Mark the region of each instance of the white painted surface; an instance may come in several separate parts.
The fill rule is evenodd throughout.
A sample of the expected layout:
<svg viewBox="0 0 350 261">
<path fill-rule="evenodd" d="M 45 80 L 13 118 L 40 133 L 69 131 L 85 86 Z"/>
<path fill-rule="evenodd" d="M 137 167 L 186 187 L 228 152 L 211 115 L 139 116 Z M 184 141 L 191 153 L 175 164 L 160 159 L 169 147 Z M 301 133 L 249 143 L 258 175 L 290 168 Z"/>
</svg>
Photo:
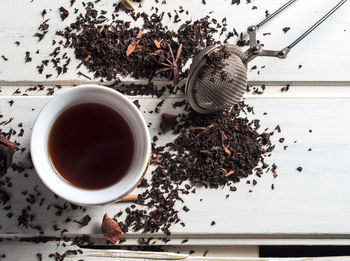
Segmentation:
<svg viewBox="0 0 350 261">
<path fill-rule="evenodd" d="M 101 250 L 85 248 L 78 248 L 73 246 L 63 247 L 58 247 L 54 244 L 48 243 L 40 245 L 35 245 L 23 243 L 20 246 L 12 242 L 5 242 L 0 245 L 0 256 L 5 253 L 6 257 L 4 260 L 19 261 L 27 261 L 38 260 L 35 255 L 38 253 L 42 254 L 43 260 L 54 260 L 49 258 L 49 255 L 56 252 L 61 255 L 68 250 L 80 250 L 83 252 L 76 255 L 72 254 L 68 255 L 64 260 L 71 261 L 77 261 L 81 260 L 90 261 L 112 261 L 116 260 L 135 261 L 168 260 L 179 261 L 259 261 L 349 261 L 350 257 L 345 256 L 341 257 L 319 257 L 297 258 L 258 258 L 256 254 L 256 249 L 252 249 L 251 247 L 233 247 L 227 248 L 217 247 L 213 248 L 207 247 L 203 247 L 199 249 L 195 247 L 190 249 L 196 251 L 190 255 L 188 249 L 185 250 L 170 246 L 165 248 L 165 252 L 132 251 L 124 250 L 117 250 L 109 249 Z M 226 257 L 222 255 L 226 253 Z"/>
<path fill-rule="evenodd" d="M 68 9 L 70 1 L 64 2 L 57 0 L 46 1 L 42 0 L 36 0 L 31 3 L 27 0 L 1 0 L 0 9 L 4 11 L 0 19 L 0 54 L 4 54 L 10 61 L 5 62 L 0 57 L 0 79 L 8 81 L 26 80 L 31 81 L 45 81 L 45 74 L 52 72 L 54 76 L 49 80 L 87 80 L 82 77 L 78 78 L 75 68 L 79 62 L 74 59 L 67 74 L 55 78 L 56 73 L 49 69 L 42 75 L 38 75 L 36 67 L 42 60 L 47 59 L 52 51 L 52 39 L 60 40 L 60 37 L 54 35 L 55 31 L 63 28 L 74 20 L 74 15 L 70 14 L 68 18 L 62 22 L 59 16 L 58 8 L 62 5 Z M 350 64 L 348 60 L 350 49 L 346 47 L 350 45 L 350 16 L 346 15 L 350 12 L 350 3 L 345 3 L 344 6 L 291 51 L 288 58 L 284 60 L 280 60 L 272 58 L 258 58 L 250 63 L 250 67 L 257 64 L 258 70 L 249 71 L 248 80 L 253 81 L 280 81 L 284 82 L 305 81 L 322 81 L 349 82 Z M 271 13 L 286 1 L 267 0 L 261 1 L 254 0 L 251 4 L 246 4 L 243 0 L 240 5 L 231 5 L 229 1 L 223 1 L 207 0 L 207 5 L 202 5 L 202 1 L 167 1 L 167 5 L 156 4 L 152 1 L 144 1 L 142 9 L 138 7 L 137 11 L 150 13 L 150 7 L 155 6 L 162 11 L 170 11 L 181 6 L 190 12 L 189 18 L 182 18 L 182 22 L 186 20 L 200 18 L 214 10 L 213 16 L 220 22 L 223 17 L 227 17 L 228 30 L 232 30 L 233 26 L 239 32 L 246 32 L 247 26 L 260 22 L 265 16 L 265 9 Z M 293 41 L 336 4 L 339 0 L 318 0 L 316 5 L 314 1 L 299 0 L 278 16 L 262 27 L 258 33 L 258 37 L 267 49 L 281 49 Z M 41 13 L 43 9 L 47 10 L 46 19 L 50 18 L 50 29 L 45 38 L 40 42 L 33 36 L 42 20 Z M 113 12 L 112 4 L 116 2 L 110 0 L 98 3 L 95 7 Z M 30 51 L 33 61 L 29 63 L 24 63 L 25 51 Z M 164 23 L 168 24 L 171 29 L 181 24 L 173 24 L 165 18 Z M 82 10 L 80 1 L 76 1 L 73 7 Z M 287 26 L 292 28 L 285 34 L 281 29 Z M 122 13 L 120 17 L 124 19 L 131 19 L 128 15 Z M 73 50 L 66 50 L 69 56 L 74 57 Z M 18 48 L 13 42 L 20 40 L 21 44 Z M 81 71 L 91 76 L 82 66 Z M 237 38 L 233 38 L 231 43 L 236 43 Z M 251 9 L 254 5 L 258 7 L 255 11 Z M 263 33 L 268 33 L 272 34 L 263 37 Z M 34 54 L 39 48 L 40 54 Z M 302 69 L 297 68 L 301 63 Z M 74 9 L 69 9 L 72 13 Z M 264 64 L 266 68 L 261 68 Z"/>
<path fill-rule="evenodd" d="M 189 247 L 165 246 L 161 248 L 166 252 L 132 251 L 108 249 L 103 250 L 84 248 L 79 248 L 75 246 L 59 247 L 54 243 L 50 242 L 44 244 L 36 245 L 25 243 L 17 244 L 10 241 L 4 241 L 0 246 L 0 261 L 3 253 L 7 257 L 3 260 L 20 261 L 26 261 L 39 260 L 35 258 L 37 253 L 42 254 L 43 260 L 49 260 L 48 255 L 56 252 L 62 255 L 64 253 L 68 250 L 81 250 L 83 253 L 76 255 L 69 255 L 64 260 L 70 260 L 74 261 L 83 260 L 95 261 L 104 260 L 128 260 L 126 261 L 141 260 L 211 260 L 207 258 L 222 258 L 222 259 L 229 256 L 235 257 L 235 259 L 228 259 L 233 261 L 244 259 L 252 261 L 258 256 L 257 247 L 247 246 L 213 247 L 204 246 L 200 247 L 193 246 Z M 207 259 L 202 259 L 204 254 Z"/>
<path fill-rule="evenodd" d="M 261 179 L 254 177 L 258 182 L 257 186 L 248 185 L 243 181 L 237 184 L 238 192 L 229 192 L 228 188 L 213 190 L 197 189 L 197 193 L 184 198 L 186 206 L 191 209 L 188 213 L 180 211 L 180 216 L 187 226 L 174 225 L 171 230 L 174 244 L 181 244 L 182 239 L 190 239 L 186 244 L 192 245 L 213 244 L 251 244 L 260 242 L 277 243 L 294 239 L 299 243 L 307 239 L 314 239 L 322 244 L 333 238 L 345 242 L 350 243 L 350 226 L 346 219 L 350 215 L 348 185 L 350 162 L 348 159 L 350 139 L 348 133 L 350 118 L 350 98 L 267 98 L 247 98 L 248 103 L 254 105 L 257 118 L 261 118 L 262 128 L 268 127 L 271 131 L 278 123 L 282 129 L 282 134 L 275 134 L 273 138 L 277 146 L 268 162 L 278 164 L 278 178 L 274 179 L 271 174 L 264 175 Z M 92 218 L 91 224 L 81 230 L 76 222 L 67 224 L 63 221 L 68 216 L 77 220 L 86 215 L 80 211 L 67 212 L 60 217 L 55 217 L 53 208 L 36 217 L 33 223 L 43 226 L 46 235 L 59 235 L 59 232 L 54 232 L 51 225 L 56 224 L 69 230 L 68 235 L 89 234 L 104 241 L 99 228 L 103 214 L 107 213 L 112 216 L 126 207 L 129 203 L 118 203 L 111 206 L 87 208 Z M 12 97 L 14 103 L 11 108 L 8 103 L 9 97 L 0 98 L 1 113 L 7 118 L 14 116 L 13 122 L 3 128 L 8 129 L 12 127 L 18 131 L 17 124 L 23 122 L 25 132 L 23 138 L 15 137 L 11 138 L 21 143 L 21 147 L 28 148 L 30 129 L 39 110 L 50 98 L 46 97 Z M 60 199 L 55 200 L 52 193 L 41 183 L 34 171 L 29 171 L 30 178 L 24 178 L 22 174 L 10 171 L 8 176 L 12 177 L 11 202 L 14 214 L 19 214 L 22 208 L 26 206 L 25 197 L 19 193 L 26 189 L 30 190 L 38 184 L 41 192 L 47 198 L 43 206 L 50 204 L 62 205 L 64 201 Z M 2 236 L 20 236 L 32 236 L 36 231 L 17 226 L 16 215 L 11 219 L 6 218 L 5 211 L 0 213 L 0 224 L 7 224 L 1 230 Z M 152 136 L 158 132 L 160 114 L 151 114 L 146 112 L 152 110 L 160 100 L 142 97 L 138 97 L 147 122 L 153 122 L 150 131 Z M 168 97 L 160 112 L 181 113 L 176 110 L 170 107 L 174 101 L 182 99 L 178 97 Z M 134 244 L 140 235 L 131 233 L 125 236 L 130 244 Z M 16 154 L 15 161 L 24 161 L 25 152 Z M 160 142 L 165 142 L 175 137 L 161 136 Z M 34 214 L 41 209 L 37 204 L 32 207 Z M 280 145 L 277 140 L 281 137 L 285 137 L 286 141 Z M 297 166 L 302 166 L 304 170 L 300 173 L 295 170 Z M 212 220 L 216 221 L 216 226 L 209 226 Z M 275 183 L 275 190 L 271 190 L 271 183 Z M 286 151 L 282 150 L 284 145 L 289 145 Z M 226 194 L 230 194 L 230 198 L 224 199 Z M 182 204 L 178 204 L 178 209 L 182 210 Z M 162 234 L 144 236 L 156 237 Z M 253 193 L 248 193 L 249 189 L 253 189 Z M 309 128 L 314 131 L 309 134 Z M 262 116 L 265 111 L 268 115 Z M 146 177 L 150 175 L 149 170 Z"/>
<path fill-rule="evenodd" d="M 179 214 L 186 224 L 185 228 L 174 226 L 171 244 L 183 248 L 182 239 L 189 239 L 186 245 L 240 245 L 289 244 L 350 245 L 350 226 L 347 221 L 349 214 L 348 170 L 350 166 L 348 158 L 350 138 L 348 133 L 350 116 L 349 60 L 350 28 L 350 3 L 346 3 L 341 9 L 292 50 L 287 59 L 259 58 L 251 62 L 250 66 L 257 65 L 257 70 L 248 70 L 249 81 L 259 84 L 282 84 L 293 83 L 289 93 L 280 93 L 280 86 L 268 86 L 264 96 L 246 95 L 249 103 L 255 106 L 257 117 L 262 119 L 263 126 L 274 128 L 278 123 L 282 129 L 281 137 L 286 137 L 285 145 L 290 145 L 285 153 L 282 149 L 284 144 L 277 147 L 270 160 L 278 165 L 278 177 L 275 181 L 269 174 L 259 179 L 253 193 L 248 193 L 249 186 L 240 182 L 237 193 L 231 193 L 226 189 L 215 191 L 202 191 L 197 189 L 197 194 L 185 199 L 191 211 Z M 39 110 L 50 98 L 42 97 L 47 91 L 27 93 L 32 97 L 13 97 L 13 91 L 18 87 L 22 89 L 31 81 L 47 82 L 44 74 L 55 73 L 51 67 L 41 75 L 37 75 L 36 66 L 52 52 L 51 39 L 60 39 L 53 33 L 73 21 L 73 14 L 61 23 L 57 9 L 61 6 L 68 7 L 70 2 L 35 0 L 31 4 L 29 0 L 1 0 L 0 7 L 4 11 L 0 18 L 0 55 L 4 55 L 10 60 L 6 62 L 0 57 L 0 85 L 12 87 L 2 87 L 0 102 L 0 114 L 4 114 L 4 119 L 15 116 L 14 121 L 3 129 L 16 128 L 18 123 L 23 122 L 25 132 L 23 137 L 14 137 L 24 147 L 29 148 L 30 129 Z M 316 1 L 299 0 L 283 13 L 264 26 L 258 33 L 258 37 L 267 49 L 279 49 L 289 44 L 339 1 L 337 0 L 322 0 Z M 230 1 L 207 0 L 207 5 L 203 6 L 200 1 L 168 1 L 167 5 L 157 5 L 158 9 L 168 11 L 180 5 L 189 10 L 191 19 L 199 18 L 214 10 L 213 17 L 220 21 L 223 17 L 227 17 L 229 28 L 235 27 L 238 32 L 245 32 L 247 26 L 257 23 L 264 18 L 265 10 L 272 12 L 286 1 L 253 0 L 251 4 L 230 5 Z M 33 207 L 33 213 L 39 213 L 33 223 L 42 225 L 47 235 L 60 235 L 51 228 L 54 224 L 69 230 L 70 235 L 91 234 L 101 245 L 105 242 L 99 230 L 102 215 L 107 211 L 111 216 L 126 207 L 127 203 L 119 203 L 108 207 L 87 209 L 93 219 L 87 228 L 80 229 L 78 224 L 62 222 L 66 216 L 77 220 L 86 215 L 80 211 L 65 213 L 60 217 L 55 217 L 53 208 Z M 54 198 L 53 194 L 40 182 L 34 171 L 29 171 L 30 177 L 25 179 L 22 174 L 10 172 L 14 186 L 11 190 L 12 212 L 16 215 L 11 219 L 7 218 L 4 211 L 0 211 L 0 237 L 32 236 L 37 232 L 17 226 L 16 216 L 27 204 L 20 192 L 38 186 L 47 199 L 43 204 L 64 204 L 63 200 Z M 19 260 L 23 260 L 36 251 L 46 251 L 47 245 L 24 245 L 15 244 L 0 244 L 0 252 L 5 250 Z M 77 76 L 75 68 L 79 62 L 74 59 L 67 74 L 50 78 L 53 84 L 71 85 L 86 80 Z M 42 42 L 33 36 L 42 20 L 41 12 L 44 8 L 48 11 L 50 30 Z M 138 97 L 145 111 L 153 110 L 159 100 L 145 97 Z M 149 130 L 157 134 L 160 115 L 145 113 L 146 120 L 153 123 Z M 170 97 L 162 107 L 162 112 L 179 113 L 169 105 L 180 98 Z M 116 1 L 102 1 L 96 6 L 112 11 L 111 5 Z M 127 234 L 127 244 L 135 244 L 139 234 Z M 155 5 L 154 1 L 144 1 L 142 11 L 149 12 L 150 8 Z M 26 50 L 31 51 L 32 63 L 23 63 Z M 110 260 L 106 255 L 112 251 L 100 251 L 98 260 Z M 22 154 L 17 152 L 15 161 L 23 161 L 28 149 Z M 84 260 L 97 260 L 86 250 Z M 284 26 L 290 26 L 291 30 L 285 34 L 281 31 Z M 300 165 L 304 168 L 302 173 L 295 172 L 295 168 Z M 256 248 L 248 250 L 251 256 L 256 256 Z M 10 109 L 7 100 L 14 99 L 15 103 Z M 242 256 L 236 251 L 225 256 Z M 213 260 L 190 257 L 186 260 Z M 274 191 L 269 191 L 272 181 L 276 187 Z M 211 228 L 210 221 L 215 220 L 217 224 Z M 73 59 L 73 50 L 66 50 Z M 233 258 L 219 259 L 214 260 L 238 260 Z M 319 260 L 338 260 L 333 257 Z M 268 116 L 261 116 L 261 112 L 268 112 Z M 91 76 L 82 66 L 81 71 Z M 14 41 L 20 41 L 21 45 L 17 47 Z M 80 7 L 80 0 L 73 7 Z M 229 199 L 225 200 L 225 194 L 230 194 Z M 313 148 L 312 152 L 306 152 L 309 147 Z M 257 6 L 258 10 L 252 10 L 253 5 Z M 283 259 L 297 261 L 305 259 Z M 332 85 L 345 85 L 338 88 Z M 165 137 L 161 140 L 166 141 L 170 137 Z M 337 258 L 342 261 L 350 258 Z M 263 36 L 267 31 L 272 34 Z M 39 48 L 40 54 L 34 54 Z M 121 17 L 128 19 L 127 14 Z M 79 260 L 73 257 L 68 260 Z"/>
<path fill-rule="evenodd" d="M 167 247 L 164 252 L 131 251 L 125 250 L 118 250 L 108 249 L 102 250 L 83 248 L 78 248 L 73 246 L 65 247 L 57 247 L 56 245 L 48 243 L 41 245 L 34 245 L 23 243 L 20 246 L 11 242 L 5 242 L 0 247 L 0 256 L 5 253 L 6 257 L 3 260 L 20 261 L 26 261 L 39 260 L 35 257 L 39 252 L 42 256 L 43 260 L 53 260 L 53 258 L 49 258 L 49 255 L 53 253 L 63 254 L 68 250 L 79 250 L 83 252 L 76 255 L 72 254 L 68 254 L 64 260 L 71 261 L 78 261 L 82 260 L 89 261 L 112 261 L 116 260 L 135 261 L 154 261 L 158 260 L 189 261 L 271 261 L 349 261 L 350 257 L 345 256 L 333 257 L 319 257 L 297 258 L 259 258 L 253 253 L 257 252 L 249 247 L 241 247 L 219 248 L 221 247 L 211 248 L 205 247 L 198 251 L 197 248 L 194 254 L 189 254 L 189 250 L 181 251 L 180 249 L 180 253 L 173 253 L 179 249 L 175 247 Z M 226 256 L 222 256 L 223 252 Z M 247 255 L 251 252 L 250 256 Z"/>
</svg>

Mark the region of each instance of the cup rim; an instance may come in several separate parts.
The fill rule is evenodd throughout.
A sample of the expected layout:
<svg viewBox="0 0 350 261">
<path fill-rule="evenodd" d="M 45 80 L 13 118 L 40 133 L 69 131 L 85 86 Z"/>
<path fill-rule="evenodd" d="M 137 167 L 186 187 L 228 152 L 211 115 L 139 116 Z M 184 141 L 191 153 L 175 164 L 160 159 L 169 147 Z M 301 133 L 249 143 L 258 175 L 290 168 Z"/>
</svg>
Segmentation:
<svg viewBox="0 0 350 261">
<path fill-rule="evenodd" d="M 151 151 L 151 141 L 149 131 L 145 120 L 140 111 L 133 102 L 124 95 L 116 90 L 104 86 L 93 84 L 85 84 L 83 85 L 75 86 L 66 90 L 52 98 L 48 103 L 46 103 L 39 113 L 34 123 L 31 135 L 30 144 L 30 151 L 33 164 L 37 174 L 41 180 L 49 189 L 60 197 L 75 204 L 82 205 L 103 205 L 120 200 L 134 190 L 141 181 L 145 174 L 150 161 Z M 89 190 L 77 187 L 62 179 L 50 163 L 50 169 L 48 172 L 47 161 L 38 155 L 42 152 L 43 146 L 47 146 L 47 141 L 48 140 L 37 134 L 44 131 L 49 132 L 51 127 L 50 123 L 38 124 L 43 122 L 44 117 L 47 110 L 60 99 L 64 99 L 68 95 L 75 92 L 75 94 L 86 91 L 84 90 L 103 92 L 107 95 L 112 95 L 131 111 L 131 114 L 136 117 L 137 122 L 142 129 L 143 137 L 145 145 L 144 154 L 143 152 L 139 170 L 132 179 L 132 183 L 127 183 L 121 194 L 117 191 L 112 193 L 112 189 L 121 181 L 119 181 L 112 185 L 105 188 L 93 190 Z M 62 186 L 70 189 L 82 195 L 85 194 L 86 197 L 80 197 L 77 201 L 77 196 L 72 195 L 71 199 L 68 194 L 56 187 Z M 56 108 L 53 116 L 57 116 L 67 109 L 67 105 Z M 58 184 L 53 185 L 50 179 L 54 179 L 53 174 L 61 180 Z M 91 197 L 97 193 L 105 193 L 105 195 L 99 195 L 95 198 Z M 86 195 L 91 194 L 90 197 Z"/>
</svg>

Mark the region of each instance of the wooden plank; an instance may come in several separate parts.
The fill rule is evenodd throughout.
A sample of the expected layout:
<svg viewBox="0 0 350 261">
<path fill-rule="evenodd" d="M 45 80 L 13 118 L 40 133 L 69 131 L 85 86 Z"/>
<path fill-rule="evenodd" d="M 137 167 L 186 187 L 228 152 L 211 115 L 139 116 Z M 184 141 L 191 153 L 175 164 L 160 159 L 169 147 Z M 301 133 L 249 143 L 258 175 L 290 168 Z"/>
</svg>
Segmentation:
<svg viewBox="0 0 350 261">
<path fill-rule="evenodd" d="M 122 249 L 101 249 L 81 248 L 69 245 L 65 247 L 51 242 L 38 244 L 9 241 L 3 241 L 0 246 L 0 259 L 3 254 L 7 255 L 5 260 L 19 260 L 23 261 L 30 260 L 40 260 L 36 258 L 37 252 L 41 254 L 44 260 L 49 260 L 48 256 L 53 253 L 63 254 L 68 250 L 79 251 L 76 255 L 72 254 L 68 254 L 64 260 L 124 260 L 128 261 L 135 260 L 191 260 L 194 258 L 202 258 L 204 254 L 208 258 L 217 258 L 221 259 L 229 257 L 242 258 L 253 261 L 258 255 L 258 247 L 246 246 L 213 247 L 209 246 L 191 246 L 187 247 L 169 246 L 164 246 L 156 252 L 146 251 L 136 251 L 136 247 L 130 250 Z"/>
<path fill-rule="evenodd" d="M 261 91 L 261 84 L 250 87 L 251 91 L 244 94 L 244 98 L 254 99 L 277 98 L 350 98 L 350 86 L 348 85 L 343 86 L 331 85 L 296 85 L 294 84 L 289 86 L 289 90 L 286 92 L 280 90 L 286 87 L 286 85 L 271 85 L 267 86 L 262 94 L 254 94 L 254 88 L 259 88 Z M 59 89 L 56 84 L 52 84 L 43 82 L 43 89 L 32 91 L 30 89 L 39 84 L 21 85 L 15 84 L 13 85 L 1 86 L 0 90 L 0 94 L 2 98 L 8 97 L 9 100 L 13 97 L 28 96 L 51 96 L 47 94 L 53 90 L 52 95 L 56 95 L 67 89 L 71 88 L 72 84 L 60 86 Z M 162 98 L 167 98 L 170 96 L 174 98 L 184 99 L 184 95 L 180 92 L 176 95 L 165 92 L 162 96 Z M 160 88 L 167 85 L 167 82 L 157 82 L 154 84 Z M 153 97 L 148 96 L 138 97 L 139 99 L 148 99 Z M 107 86 L 105 83 L 97 83 L 98 85 Z"/>
<path fill-rule="evenodd" d="M 191 209 L 188 213 L 180 211 L 179 215 L 186 224 L 186 228 L 176 224 L 172 228 L 171 244 L 181 245 L 183 239 L 188 239 L 187 245 L 264 244 L 279 244 L 288 243 L 293 244 L 308 243 L 327 244 L 331 243 L 350 244 L 350 225 L 346 220 L 350 213 L 347 183 L 349 178 L 348 171 L 350 164 L 348 160 L 350 137 L 348 133 L 350 121 L 350 97 L 346 95 L 342 98 L 319 98 L 315 92 L 316 98 L 302 96 L 298 98 L 272 96 L 263 98 L 247 97 L 247 102 L 255 107 L 256 116 L 261 119 L 262 128 L 269 127 L 270 131 L 279 123 L 283 133 L 272 136 L 277 146 L 272 156 L 268 159 L 269 163 L 275 162 L 278 166 L 278 179 L 273 179 L 272 175 L 266 175 L 259 179 L 257 185 L 253 187 L 243 181 L 237 184 L 238 192 L 232 193 L 229 189 L 211 190 L 197 189 L 197 193 L 184 198 L 187 206 Z M 67 236 L 87 234 L 104 244 L 105 242 L 99 228 L 103 214 L 107 212 L 111 216 L 126 208 L 129 203 L 119 203 L 104 207 L 88 207 L 86 213 L 82 209 L 72 210 L 68 207 L 60 217 L 55 215 L 56 210 L 53 205 L 63 206 L 66 201 L 56 198 L 41 182 L 34 171 L 24 171 L 30 175 L 26 179 L 23 174 L 10 171 L 12 188 L 4 188 L 11 193 L 12 218 L 7 217 L 7 211 L 0 211 L 0 237 L 26 237 L 36 235 L 36 230 L 17 226 L 17 218 L 23 208 L 28 205 L 22 191 L 32 191 L 35 186 L 47 200 L 39 207 L 40 195 L 30 211 L 36 215 L 33 223 L 42 226 L 46 235 L 60 236 L 60 232 L 54 230 L 53 225 L 68 229 Z M 29 146 L 30 130 L 37 114 L 50 97 L 36 96 L 30 97 L 2 96 L 0 100 L 1 113 L 4 120 L 14 116 L 12 123 L 2 127 L 4 131 L 14 128 L 18 134 L 19 129 L 18 124 L 22 122 L 25 130 L 23 137 L 12 136 L 26 150 L 22 153 L 16 152 L 15 162 L 21 162 L 25 165 L 29 164 L 26 158 Z M 152 136 L 158 132 L 160 114 L 149 113 L 160 100 L 147 97 L 130 97 L 140 101 L 141 109 L 147 122 L 151 122 L 150 132 Z M 172 108 L 171 103 L 184 98 L 178 97 L 168 97 L 160 112 L 180 113 L 179 109 Z M 92 218 L 89 226 L 82 228 L 74 222 L 66 223 L 64 218 L 69 217 L 74 220 L 80 220 L 88 212 Z M 127 240 L 126 244 L 137 244 L 138 237 L 164 237 L 161 233 L 149 235 L 141 235 L 137 233 L 130 233 L 125 236 Z M 169 135 L 160 136 L 160 145 L 174 138 Z M 276 141 L 282 136 L 287 140 L 282 145 Z M 299 173 L 295 169 L 299 166 L 303 166 L 303 172 Z M 8 102 L 10 98 L 15 102 L 11 107 Z M 216 221 L 216 226 L 209 226 L 212 220 Z M 275 190 L 271 190 L 271 183 L 275 184 Z M 164 244 L 160 241 L 154 240 L 155 244 Z M 284 144 L 289 146 L 287 150 L 283 150 Z M 226 194 L 230 194 L 230 198 L 224 199 Z M 178 209 L 182 210 L 182 205 L 178 203 Z M 46 211 L 47 205 L 52 205 L 50 209 Z M 248 193 L 249 189 L 253 189 L 253 193 Z"/>
<path fill-rule="evenodd" d="M 15 2 L 11 0 L 2 0 L 0 4 L 1 10 L 7 10 L 0 18 L 1 29 L 0 50 L 9 60 L 0 59 L 0 79 L 4 81 L 46 81 L 45 75 L 37 75 L 36 66 L 43 60 L 48 58 L 48 54 L 52 52 L 51 41 L 61 39 L 54 35 L 55 30 L 62 28 L 73 21 L 74 16 L 70 15 L 63 23 L 59 17 L 58 8 L 63 5 L 67 8 L 69 4 L 58 0 L 53 0 L 49 2 L 20 0 Z M 346 14 L 350 13 L 350 4 L 346 3 L 342 8 L 320 27 L 292 50 L 287 59 L 281 60 L 270 58 L 258 58 L 250 63 L 250 67 L 256 65 L 258 69 L 253 71 L 249 70 L 248 76 L 251 81 L 274 82 L 282 82 L 307 81 L 349 83 L 349 75 L 350 65 L 347 60 L 350 55 L 350 48 L 343 48 L 350 45 L 350 17 Z M 182 17 L 182 21 L 199 18 L 213 11 L 212 16 L 221 22 L 222 17 L 227 17 L 228 30 L 235 28 L 239 32 L 245 33 L 247 26 L 258 22 L 264 18 L 266 9 L 271 13 L 286 1 L 265 0 L 262 2 L 253 0 L 251 4 L 230 5 L 230 1 L 223 1 L 207 0 L 207 5 L 203 5 L 201 1 L 182 1 L 167 1 L 167 5 L 156 4 L 160 11 L 169 11 L 181 6 L 190 12 L 188 19 Z M 298 1 L 283 13 L 264 26 L 258 33 L 258 39 L 269 49 L 281 49 L 290 43 L 330 9 L 339 0 L 319 0 L 316 5 L 311 1 Z M 39 43 L 33 35 L 42 20 L 41 13 L 44 8 L 48 12 L 45 18 L 49 18 L 50 29 L 45 38 Z M 74 59 L 67 74 L 51 79 L 60 81 L 71 80 L 86 80 L 77 77 L 75 68 L 79 62 Z M 97 3 L 96 8 L 102 8 L 112 11 L 112 5 L 115 1 L 110 0 Z M 155 5 L 154 1 L 145 1 L 142 8 L 137 9 L 137 11 L 150 13 L 150 8 Z M 33 59 L 32 63 L 24 63 L 25 51 L 30 51 Z M 178 26 L 166 18 L 164 23 L 171 28 Z M 287 26 L 292 28 L 285 34 L 281 29 Z M 123 12 L 120 17 L 124 19 L 132 19 Z M 73 50 L 66 50 L 69 56 L 74 57 Z M 81 3 L 77 1 L 73 8 L 81 7 Z M 56 74 L 51 67 L 46 73 Z M 20 41 L 21 45 L 17 47 L 13 42 Z M 82 72 L 89 74 L 85 69 L 81 68 Z M 233 38 L 232 43 L 236 42 L 237 38 Z M 262 35 L 265 33 L 271 33 L 271 35 Z M 297 68 L 301 63 L 302 69 Z M 257 5 L 257 9 L 251 8 Z M 37 49 L 40 53 L 36 54 Z M 73 13 L 73 9 L 69 10 Z"/>
<path fill-rule="evenodd" d="M 219 251 L 205 251 L 207 256 L 203 256 L 203 253 L 186 254 L 170 252 L 160 252 L 138 251 L 119 250 L 107 249 L 103 250 L 79 248 L 72 246 L 65 247 L 53 245 L 48 243 L 40 245 L 26 244 L 17 244 L 13 242 L 6 242 L 0 245 L 0 256 L 4 254 L 6 256 L 5 260 L 19 261 L 38 260 L 36 256 L 38 253 L 42 255 L 43 260 L 50 260 L 49 255 L 53 253 L 57 253 L 62 256 L 67 250 L 80 251 L 77 255 L 68 253 L 64 259 L 68 261 L 80 261 L 78 260 L 93 261 L 97 260 L 106 261 L 120 260 L 131 261 L 171 260 L 176 261 L 208 261 L 349 261 L 350 257 L 343 256 L 333 257 L 318 257 L 296 258 L 260 258 L 252 256 L 246 256 L 241 254 L 243 251 L 236 247 L 231 247 L 233 251 L 232 250 L 228 256 L 222 256 Z"/>
</svg>

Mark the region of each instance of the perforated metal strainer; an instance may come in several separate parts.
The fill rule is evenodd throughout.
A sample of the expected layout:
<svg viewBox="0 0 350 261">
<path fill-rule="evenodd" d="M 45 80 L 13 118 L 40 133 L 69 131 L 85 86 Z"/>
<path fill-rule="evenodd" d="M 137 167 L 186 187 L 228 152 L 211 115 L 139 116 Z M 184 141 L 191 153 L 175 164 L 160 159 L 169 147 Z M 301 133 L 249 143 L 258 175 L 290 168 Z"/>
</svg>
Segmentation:
<svg viewBox="0 0 350 261">
<path fill-rule="evenodd" d="M 283 59 L 286 58 L 289 52 L 293 47 L 310 33 L 348 0 L 342 0 L 317 22 L 290 45 L 279 51 L 265 50 L 257 43 L 256 36 L 256 30 L 297 0 L 290 0 L 272 14 L 257 25 L 248 27 L 250 48 L 244 53 L 238 46 L 229 44 L 225 45 L 227 50 L 231 55 L 222 62 L 226 64 L 220 71 L 210 67 L 203 68 L 206 63 L 206 58 L 210 53 L 218 51 L 221 46 L 212 46 L 203 50 L 196 56 L 191 65 L 185 89 L 186 100 L 194 110 L 200 113 L 207 113 L 224 110 L 229 108 L 240 101 L 246 91 L 247 81 L 247 63 L 258 56 L 269 56 Z M 222 71 L 228 77 L 222 77 Z"/>
</svg>

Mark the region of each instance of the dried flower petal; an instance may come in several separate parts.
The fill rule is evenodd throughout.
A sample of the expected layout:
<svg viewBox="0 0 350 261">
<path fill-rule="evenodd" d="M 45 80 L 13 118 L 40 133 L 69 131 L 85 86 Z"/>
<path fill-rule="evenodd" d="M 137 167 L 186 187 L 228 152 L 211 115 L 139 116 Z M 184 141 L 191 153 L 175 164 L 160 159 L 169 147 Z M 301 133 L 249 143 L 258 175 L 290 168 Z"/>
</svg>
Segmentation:
<svg viewBox="0 0 350 261">
<path fill-rule="evenodd" d="M 134 52 L 137 45 L 139 41 L 142 36 L 144 29 L 145 28 L 141 28 L 137 36 L 136 37 L 128 47 L 126 53 L 127 57 L 128 56 Z"/>
<path fill-rule="evenodd" d="M 122 234 L 122 232 L 118 224 L 115 220 L 111 218 L 106 214 L 105 214 L 103 218 L 102 227 L 102 231 L 107 240 L 109 240 L 111 243 L 116 244 L 120 238 Z"/>
<path fill-rule="evenodd" d="M 155 40 L 154 39 L 154 43 L 159 50 L 161 48 L 160 43 L 159 41 Z"/>
<path fill-rule="evenodd" d="M 100 28 L 99 33 L 101 34 L 102 33 L 104 29 L 104 25 Z"/>
<path fill-rule="evenodd" d="M 16 147 L 16 144 L 12 142 L 11 142 L 4 136 L 0 134 L 0 177 L 6 174 L 7 170 L 10 166 L 11 165 L 15 147 Z"/>
<path fill-rule="evenodd" d="M 224 141 L 228 139 L 229 138 L 225 135 L 224 131 L 220 131 L 221 135 L 221 138 L 222 146 L 225 152 L 229 155 L 231 154 L 231 151 L 224 145 Z"/>
<path fill-rule="evenodd" d="M 235 173 L 235 170 L 232 170 L 228 172 L 225 176 L 227 177 Z"/>
<path fill-rule="evenodd" d="M 86 63 L 91 57 L 91 55 L 88 55 L 84 60 Z"/>
</svg>

